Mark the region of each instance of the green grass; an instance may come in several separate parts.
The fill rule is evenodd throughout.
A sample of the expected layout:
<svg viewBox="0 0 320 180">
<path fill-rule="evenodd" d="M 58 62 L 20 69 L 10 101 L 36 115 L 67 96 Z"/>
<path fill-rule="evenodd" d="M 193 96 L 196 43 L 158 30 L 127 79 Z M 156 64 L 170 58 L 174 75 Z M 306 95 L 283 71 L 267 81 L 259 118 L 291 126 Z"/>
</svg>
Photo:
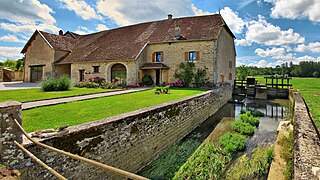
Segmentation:
<svg viewBox="0 0 320 180">
<path fill-rule="evenodd" d="M 314 121 L 319 130 L 320 126 L 320 110 L 319 112 L 320 106 L 320 78 L 303 78 L 293 77 L 293 78 L 290 82 L 293 86 L 293 88 L 297 89 L 303 97 L 307 103 L 311 113 Z M 258 83 L 265 84 L 265 79 L 261 76 L 255 76 L 256 80 L 258 80 Z"/>
<path fill-rule="evenodd" d="M 194 153 L 188 160 L 179 170 L 175 175 L 173 179 L 175 180 L 186 179 L 221 179 L 222 175 L 222 173 L 226 167 L 226 164 L 230 161 L 232 157 L 228 154 L 225 154 L 225 153 L 221 148 L 216 146 L 211 142 L 206 141 L 202 144 L 199 147 Z"/>
<path fill-rule="evenodd" d="M 56 128 L 66 125 L 71 126 L 105 118 L 151 106 L 190 96 L 204 92 L 204 90 L 196 89 L 181 88 L 170 90 L 170 94 L 162 94 L 158 95 L 154 94 L 154 90 L 150 90 L 128 94 L 114 96 L 95 99 L 83 101 L 79 101 L 62 104 L 31 109 L 22 112 L 23 121 L 22 126 L 28 132 L 41 129 Z"/>
<path fill-rule="evenodd" d="M 24 102 L 38 100 L 54 98 L 64 97 L 80 95 L 104 92 L 114 91 L 114 89 L 104 89 L 84 88 L 71 88 L 70 90 L 66 91 L 61 91 L 45 92 L 43 91 L 39 88 L 35 88 L 33 89 L 10 90 L 6 90 L 0 91 L 0 102 L 11 100 L 19 101 L 20 102 Z"/>
<path fill-rule="evenodd" d="M 179 142 L 170 147 L 166 150 L 164 154 L 163 154 L 149 165 L 140 171 L 139 174 L 150 179 L 155 180 L 164 180 L 171 179 L 173 178 L 175 174 L 179 169 L 187 160 L 201 144 L 202 142 L 192 139 L 187 139 L 189 140 Z"/>
<path fill-rule="evenodd" d="M 289 180 L 293 178 L 293 144 L 294 140 L 293 135 L 293 131 L 291 130 L 289 130 L 289 132 L 288 136 L 283 136 L 279 141 L 279 145 L 280 145 L 282 150 L 281 151 L 281 157 L 286 161 L 286 165 L 284 175 L 286 180 Z"/>
<path fill-rule="evenodd" d="M 228 171 L 226 175 L 226 179 L 265 179 L 260 177 L 265 176 L 268 174 L 269 170 L 273 157 L 273 146 L 269 146 L 271 147 L 259 147 L 253 150 L 253 153 L 250 158 L 247 154 L 246 154 L 236 160 L 236 161 Z"/>
</svg>

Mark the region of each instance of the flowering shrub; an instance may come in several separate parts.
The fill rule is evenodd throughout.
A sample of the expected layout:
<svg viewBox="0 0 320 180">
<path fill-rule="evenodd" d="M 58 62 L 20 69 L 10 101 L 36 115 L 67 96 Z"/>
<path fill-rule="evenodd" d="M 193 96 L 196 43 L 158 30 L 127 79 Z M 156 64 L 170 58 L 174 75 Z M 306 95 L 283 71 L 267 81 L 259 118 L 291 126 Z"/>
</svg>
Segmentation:
<svg viewBox="0 0 320 180">
<path fill-rule="evenodd" d="M 128 84 L 127 87 L 130 88 L 139 88 L 140 86 L 140 84 Z"/>
<path fill-rule="evenodd" d="M 101 77 L 93 77 L 88 79 L 90 80 L 88 81 L 99 84 L 101 85 L 104 81 L 105 83 L 105 79 Z"/>
<path fill-rule="evenodd" d="M 83 81 L 85 82 L 80 82 L 75 85 L 75 87 L 84 88 L 98 88 L 99 86 L 99 84 L 97 83 L 92 82 L 88 81 Z"/>
<path fill-rule="evenodd" d="M 181 80 L 177 80 L 176 82 L 170 83 L 169 84 L 170 87 L 184 87 L 185 85 L 183 81 Z"/>
</svg>

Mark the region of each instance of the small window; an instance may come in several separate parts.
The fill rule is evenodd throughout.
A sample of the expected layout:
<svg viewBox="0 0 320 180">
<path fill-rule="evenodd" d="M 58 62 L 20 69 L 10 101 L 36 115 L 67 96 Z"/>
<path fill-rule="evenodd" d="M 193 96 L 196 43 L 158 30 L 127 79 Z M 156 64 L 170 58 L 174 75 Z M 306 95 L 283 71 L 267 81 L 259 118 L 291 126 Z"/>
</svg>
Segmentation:
<svg viewBox="0 0 320 180">
<path fill-rule="evenodd" d="M 232 75 L 233 74 L 229 73 L 229 80 L 232 80 Z"/>
<path fill-rule="evenodd" d="M 231 60 L 229 62 L 229 68 L 232 68 L 232 64 L 233 64 Z"/>
<path fill-rule="evenodd" d="M 193 62 L 196 61 L 196 52 L 195 51 L 191 51 L 190 53 L 189 51 L 189 61 Z"/>
<path fill-rule="evenodd" d="M 93 73 L 99 73 L 99 67 L 101 66 L 93 66 Z"/>
<path fill-rule="evenodd" d="M 162 56 L 161 58 L 162 54 L 161 52 L 156 52 L 156 57 L 155 55 L 156 59 L 156 62 L 161 62 L 161 61 Z"/>
</svg>

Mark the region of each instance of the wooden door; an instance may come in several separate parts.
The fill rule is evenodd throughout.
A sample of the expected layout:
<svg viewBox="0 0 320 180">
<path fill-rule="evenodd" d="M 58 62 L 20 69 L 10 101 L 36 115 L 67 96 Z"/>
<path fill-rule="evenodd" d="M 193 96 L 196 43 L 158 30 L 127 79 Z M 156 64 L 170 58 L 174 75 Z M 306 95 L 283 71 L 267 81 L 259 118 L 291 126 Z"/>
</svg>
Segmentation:
<svg viewBox="0 0 320 180">
<path fill-rule="evenodd" d="M 34 67 L 30 67 L 30 82 L 38 82 L 42 80 L 43 68 L 42 66 L 32 66 Z"/>
<path fill-rule="evenodd" d="M 84 75 L 85 70 L 79 70 L 79 81 L 81 82 L 85 80 Z"/>
<path fill-rule="evenodd" d="M 156 84 L 157 86 L 160 85 L 160 71 L 158 68 L 156 71 Z"/>
</svg>

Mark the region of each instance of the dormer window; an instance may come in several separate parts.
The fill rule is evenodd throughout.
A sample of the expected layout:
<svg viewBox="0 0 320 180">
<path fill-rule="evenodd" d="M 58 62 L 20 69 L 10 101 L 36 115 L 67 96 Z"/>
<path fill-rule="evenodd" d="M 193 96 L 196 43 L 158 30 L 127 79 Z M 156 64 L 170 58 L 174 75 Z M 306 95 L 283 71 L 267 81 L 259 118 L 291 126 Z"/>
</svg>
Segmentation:
<svg viewBox="0 0 320 180">
<path fill-rule="evenodd" d="M 152 62 L 162 62 L 163 60 L 163 52 L 155 52 L 153 53 Z"/>
</svg>

